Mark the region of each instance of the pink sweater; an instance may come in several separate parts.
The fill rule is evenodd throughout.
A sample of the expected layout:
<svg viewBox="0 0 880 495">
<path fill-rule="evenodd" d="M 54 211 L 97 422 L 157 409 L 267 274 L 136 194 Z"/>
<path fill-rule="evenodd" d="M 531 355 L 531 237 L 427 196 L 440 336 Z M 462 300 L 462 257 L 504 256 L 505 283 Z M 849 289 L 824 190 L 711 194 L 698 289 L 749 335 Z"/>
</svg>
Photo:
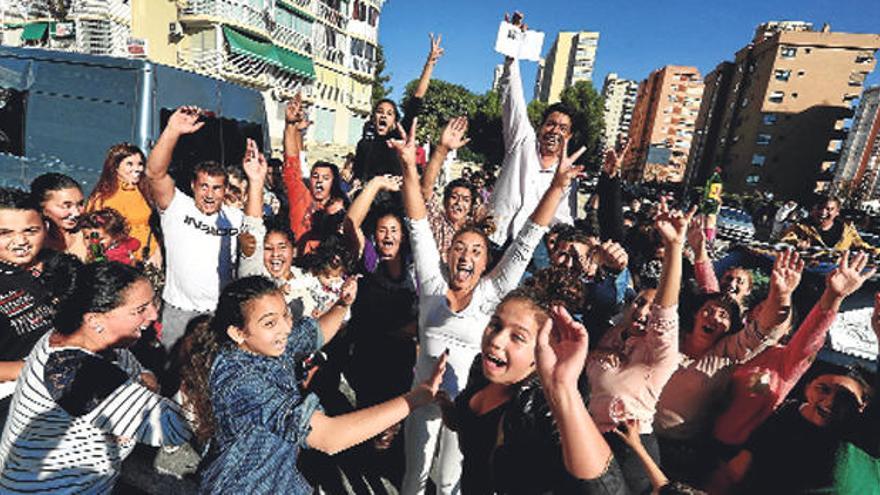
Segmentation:
<svg viewBox="0 0 880 495">
<path fill-rule="evenodd" d="M 651 309 L 644 336 L 631 336 L 623 342 L 618 328 L 611 329 L 601 340 L 597 348 L 588 358 L 586 370 L 591 387 L 590 412 L 602 433 L 615 428 L 617 422 L 626 419 L 639 419 L 643 435 L 652 432 L 652 424 L 657 402 L 663 388 L 678 366 L 679 360 L 678 342 L 679 326 L 677 307 L 662 307 L 654 305 Z M 617 359 L 609 359 L 609 354 L 615 355 Z"/>
<path fill-rule="evenodd" d="M 768 348 L 750 360 L 737 367 L 731 376 L 732 390 L 732 400 L 729 406 L 716 420 L 714 431 L 716 438 L 723 443 L 731 445 L 742 445 L 755 429 L 763 423 L 784 400 L 812 363 L 814 355 L 818 352 L 824 343 L 828 331 L 835 319 L 836 311 L 823 311 L 817 303 L 786 346 L 776 345 Z"/>
</svg>

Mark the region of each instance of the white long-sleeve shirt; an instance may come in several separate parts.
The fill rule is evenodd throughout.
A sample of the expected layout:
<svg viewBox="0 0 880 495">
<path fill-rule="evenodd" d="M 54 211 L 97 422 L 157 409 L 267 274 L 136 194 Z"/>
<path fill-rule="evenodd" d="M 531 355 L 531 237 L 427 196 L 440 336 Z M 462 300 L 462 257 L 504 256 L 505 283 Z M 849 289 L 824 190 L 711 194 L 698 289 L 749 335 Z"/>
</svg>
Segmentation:
<svg viewBox="0 0 880 495">
<path fill-rule="evenodd" d="M 427 219 L 408 220 L 419 291 L 419 330 L 420 352 L 416 363 L 415 383 L 420 383 L 430 376 L 437 360 L 446 349 L 450 350 L 447 363 L 447 370 L 441 387 L 453 398 L 466 384 L 469 369 L 474 358 L 480 351 L 482 335 L 497 305 L 506 294 L 517 286 L 531 258 L 535 248 L 547 229 L 534 223 L 529 220 L 493 270 L 479 281 L 468 306 L 460 311 L 454 312 L 450 309 L 447 300 L 448 283 L 441 269 L 441 259 Z"/>
<path fill-rule="evenodd" d="M 505 147 L 505 154 L 500 175 L 496 182 L 489 207 L 496 223 L 496 230 L 490 238 L 495 244 L 502 245 L 523 227 L 549 187 L 558 164 L 543 170 L 541 164 L 536 133 L 530 124 L 517 60 L 506 59 L 500 84 L 502 110 L 502 128 Z M 565 192 L 554 217 L 553 223 L 572 223 L 576 215 L 576 180 Z"/>
</svg>

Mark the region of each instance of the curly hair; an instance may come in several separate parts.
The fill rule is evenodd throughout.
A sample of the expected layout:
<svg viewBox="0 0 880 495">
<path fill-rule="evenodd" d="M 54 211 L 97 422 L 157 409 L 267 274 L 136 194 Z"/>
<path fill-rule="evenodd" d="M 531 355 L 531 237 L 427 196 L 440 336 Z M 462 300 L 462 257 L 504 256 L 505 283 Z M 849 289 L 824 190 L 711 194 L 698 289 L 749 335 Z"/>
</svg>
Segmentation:
<svg viewBox="0 0 880 495">
<path fill-rule="evenodd" d="M 534 273 L 532 277 L 524 282 L 522 289 L 531 292 L 535 300 L 540 302 L 541 307 L 549 308 L 551 304 L 561 304 L 571 313 L 579 312 L 584 301 L 585 295 L 585 287 L 581 279 L 579 271 L 576 267 L 558 266 L 550 266 Z"/>
<path fill-rule="evenodd" d="M 351 252 L 340 235 L 333 234 L 322 241 L 316 250 L 302 257 L 300 261 L 300 266 L 314 275 L 318 275 L 326 271 L 341 268 L 344 273 L 351 273 L 354 268 L 354 259 Z"/>
<path fill-rule="evenodd" d="M 0 210 L 32 210 L 41 213 L 41 210 L 38 204 L 33 201 L 29 193 L 19 189 L 14 188 L 0 187 Z"/>
<path fill-rule="evenodd" d="M 146 168 L 146 157 L 142 150 L 134 144 L 124 142 L 113 145 L 109 148 L 103 166 L 101 174 L 87 201 L 90 208 L 100 207 L 101 203 L 114 195 L 119 188 L 118 169 L 121 162 L 130 156 L 139 155 Z M 137 183 L 137 188 L 147 202 L 151 201 L 149 180 L 144 177 Z"/>
<path fill-rule="evenodd" d="M 738 303 L 729 296 L 721 293 L 712 293 L 708 294 L 702 294 L 691 297 L 685 298 L 679 308 L 680 327 L 682 336 L 692 332 L 696 317 L 701 308 L 708 303 L 714 302 L 727 311 L 730 317 L 731 325 L 727 333 L 732 334 L 738 332 L 742 327 L 742 320 L 741 309 Z"/>
<path fill-rule="evenodd" d="M 88 213 L 79 219 L 79 229 L 103 229 L 109 237 L 115 241 L 127 237 L 130 231 L 130 227 L 125 217 L 119 212 L 112 208 L 106 208 Z"/>
<path fill-rule="evenodd" d="M 196 418 L 196 438 L 203 443 L 211 437 L 215 426 L 211 403 L 210 372 L 217 354 L 222 347 L 235 344 L 226 332 L 231 325 L 244 330 L 247 307 L 254 300 L 269 294 L 281 294 L 273 281 L 261 276 L 252 276 L 239 279 L 226 286 L 219 297 L 217 307 L 211 318 L 191 323 L 192 329 L 181 346 L 181 379 L 187 405 L 194 413 Z"/>
</svg>

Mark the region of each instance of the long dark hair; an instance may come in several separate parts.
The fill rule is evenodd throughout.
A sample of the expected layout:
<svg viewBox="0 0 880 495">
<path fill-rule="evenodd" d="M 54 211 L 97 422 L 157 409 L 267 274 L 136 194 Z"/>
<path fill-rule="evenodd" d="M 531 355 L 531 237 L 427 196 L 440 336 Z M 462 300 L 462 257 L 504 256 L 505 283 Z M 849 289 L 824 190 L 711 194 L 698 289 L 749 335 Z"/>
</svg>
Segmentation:
<svg viewBox="0 0 880 495">
<path fill-rule="evenodd" d="M 111 146 L 107 153 L 99 179 L 89 197 L 87 202 L 89 211 L 100 207 L 100 203 L 113 196 L 117 191 L 119 186 L 118 173 L 118 166 L 125 159 L 136 154 L 140 156 L 146 168 L 146 157 L 140 148 L 130 143 L 123 142 Z M 136 186 L 146 201 L 150 201 L 149 181 L 144 175 Z"/>
<path fill-rule="evenodd" d="M 77 331 L 84 323 L 84 316 L 88 313 L 106 313 L 115 309 L 123 304 L 125 291 L 135 283 L 141 280 L 147 281 L 143 274 L 135 268 L 116 262 L 102 262 L 84 265 L 78 269 L 72 287 L 66 298 L 60 302 L 55 318 L 55 328 L 60 334 L 69 335 Z"/>
<path fill-rule="evenodd" d="M 342 178 L 338 167 L 332 163 L 324 161 L 318 161 L 311 167 L 309 181 L 310 184 L 311 174 L 316 168 L 326 168 L 330 170 L 333 178 L 329 193 L 328 200 L 339 199 L 343 200 L 344 208 L 347 210 L 351 202 L 348 196 L 342 189 Z"/>
<path fill-rule="evenodd" d="M 217 308 L 210 320 L 201 321 L 197 323 L 191 335 L 187 336 L 183 344 L 184 357 L 181 372 L 182 386 L 185 391 L 185 399 L 197 418 L 195 432 L 197 439 L 201 442 L 206 442 L 214 433 L 214 418 L 211 403 L 210 372 L 218 352 L 224 346 L 235 345 L 227 332 L 229 325 L 245 329 L 245 306 L 255 299 L 270 294 L 281 294 L 273 281 L 261 276 L 251 276 L 239 279 L 226 286 L 219 297 Z"/>
</svg>

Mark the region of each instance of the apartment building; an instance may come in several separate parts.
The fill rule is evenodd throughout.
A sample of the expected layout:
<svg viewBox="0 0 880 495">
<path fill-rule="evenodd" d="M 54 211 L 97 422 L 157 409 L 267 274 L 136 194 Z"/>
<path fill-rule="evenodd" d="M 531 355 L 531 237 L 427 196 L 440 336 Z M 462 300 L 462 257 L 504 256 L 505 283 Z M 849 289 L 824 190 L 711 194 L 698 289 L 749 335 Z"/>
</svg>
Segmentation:
<svg viewBox="0 0 880 495">
<path fill-rule="evenodd" d="M 580 31 L 582 32 L 560 32 L 546 57 L 540 76 L 540 85 L 539 100 L 551 104 L 560 101 L 561 94 L 564 89 L 572 86 L 579 81 L 591 81 L 598 47 L 599 32 Z"/>
<path fill-rule="evenodd" d="M 835 192 L 843 193 L 855 204 L 865 201 L 880 199 L 880 184 L 878 184 L 878 168 L 880 168 L 880 86 L 875 86 L 864 91 L 862 95 L 839 159 L 835 168 L 835 175 L 833 183 Z"/>
<path fill-rule="evenodd" d="M 263 91 L 273 146 L 279 148 L 283 131 L 285 102 L 300 90 L 310 107 L 310 118 L 313 122 L 306 139 L 313 142 L 352 145 L 357 142 L 370 111 L 371 90 L 377 55 L 379 19 L 384 0 L 71 0 L 69 12 L 57 12 L 57 3 L 46 0 L 25 0 L 15 11 L 16 23 L 9 22 L 13 14 L 4 14 L 4 43 L 13 44 L 10 40 L 24 44 L 115 56 L 137 56 L 248 86 Z M 63 27 L 62 37 L 56 27 Z"/>
<path fill-rule="evenodd" d="M 603 138 L 603 144 L 606 148 L 615 146 L 619 140 L 625 140 L 628 136 L 633 112 L 638 92 L 638 85 L 636 81 L 621 78 L 615 73 L 610 73 L 606 76 L 603 86 L 602 93 L 604 108 L 604 113 L 603 117 L 605 126 Z"/>
<path fill-rule="evenodd" d="M 696 180 L 707 175 L 710 168 L 722 167 L 726 190 L 733 192 L 768 191 L 776 194 L 778 198 L 807 201 L 814 192 L 826 190 L 830 186 L 834 168 L 846 134 L 845 121 L 853 115 L 852 105 L 861 92 L 865 79 L 876 66 L 875 53 L 880 46 L 880 35 L 866 34 L 834 33 L 827 24 L 817 31 L 807 22 L 769 22 L 758 26 L 752 41 L 736 53 L 734 61 L 720 64 L 713 73 L 700 112 L 697 144 L 688 175 Z"/>
<path fill-rule="evenodd" d="M 623 175 L 628 181 L 665 182 L 679 183 L 683 180 L 703 92 L 703 82 L 700 73 L 696 67 L 668 65 L 652 72 L 647 79 L 639 84 L 636 100 L 629 131 L 630 147 L 623 164 Z"/>
</svg>

